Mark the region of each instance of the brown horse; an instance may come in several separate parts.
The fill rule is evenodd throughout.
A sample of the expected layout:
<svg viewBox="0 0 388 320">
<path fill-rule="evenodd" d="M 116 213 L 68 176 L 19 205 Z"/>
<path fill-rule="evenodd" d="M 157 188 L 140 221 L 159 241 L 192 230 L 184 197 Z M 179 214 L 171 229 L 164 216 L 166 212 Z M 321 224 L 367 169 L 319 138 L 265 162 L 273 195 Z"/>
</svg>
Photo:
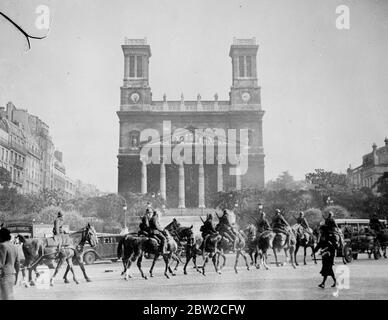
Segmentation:
<svg viewBox="0 0 388 320">
<path fill-rule="evenodd" d="M 287 264 L 288 256 L 287 252 L 288 253 L 290 254 L 291 264 L 293 268 L 297 268 L 294 262 L 294 254 L 296 246 L 296 239 L 295 235 L 293 231 L 289 226 L 286 231 L 287 232 L 289 237 L 288 242 L 287 239 L 287 235 L 279 230 L 277 229 L 272 230 L 275 234 L 272 247 L 275 258 L 276 265 L 279 266 L 277 255 L 277 251 L 284 250 L 286 259 L 284 264 Z"/>
<path fill-rule="evenodd" d="M 50 280 L 50 284 L 53 285 L 55 277 L 65 259 L 67 263 L 67 269 L 63 278 L 66 284 L 70 282 L 67 279 L 67 274 L 70 270 L 72 272 L 74 281 L 78 283 L 74 273 L 72 259 L 74 258 L 80 267 L 87 282 L 91 281 L 87 275 L 82 261 L 80 255 L 86 242 L 89 243 L 92 248 L 99 242 L 94 228 L 89 224 L 84 228 L 70 234 L 62 234 L 63 242 L 58 253 L 58 243 L 52 238 L 35 238 L 27 239 L 20 235 L 16 236 L 22 244 L 22 248 L 25 259 L 25 265 L 22 269 L 23 278 L 25 278 L 25 269 L 28 269 L 28 282 L 25 282 L 27 286 L 36 284 L 32 278 L 32 270 L 36 272 L 36 268 L 40 263 L 44 263 L 51 269 L 55 269 L 54 273 Z M 73 243 L 74 238 L 79 238 L 81 236 L 79 243 L 76 248 Z M 54 267 L 54 261 L 58 258 L 58 263 L 56 267 Z"/>
<path fill-rule="evenodd" d="M 300 224 L 296 224 L 292 226 L 292 228 L 296 236 L 296 244 L 294 253 L 294 257 L 295 263 L 298 267 L 297 257 L 297 253 L 299 249 L 299 247 L 303 247 L 304 249 L 304 265 L 307 265 L 306 260 L 307 248 L 311 248 L 313 257 L 315 264 L 317 264 L 314 248 L 316 244 L 317 240 L 317 238 L 313 233 L 313 231 L 310 227 L 308 231 L 306 231 Z"/>
<path fill-rule="evenodd" d="M 169 280 L 168 270 L 172 276 L 176 276 L 170 266 L 170 260 L 176 257 L 176 253 L 178 249 L 178 245 L 168 231 L 164 230 L 167 240 L 167 254 L 162 254 L 161 251 L 160 245 L 156 239 L 148 237 L 128 235 L 119 241 L 117 252 L 118 259 L 122 258 L 124 269 L 121 275 L 125 275 L 124 279 L 127 280 L 131 278 L 129 271 L 131 264 L 136 261 L 141 275 L 144 279 L 148 279 L 142 270 L 141 265 L 144 254 L 148 254 L 149 256 L 153 256 L 153 261 L 149 272 L 151 277 L 153 277 L 153 269 L 159 256 L 162 256 L 165 263 L 165 269 L 164 274 Z"/>
</svg>

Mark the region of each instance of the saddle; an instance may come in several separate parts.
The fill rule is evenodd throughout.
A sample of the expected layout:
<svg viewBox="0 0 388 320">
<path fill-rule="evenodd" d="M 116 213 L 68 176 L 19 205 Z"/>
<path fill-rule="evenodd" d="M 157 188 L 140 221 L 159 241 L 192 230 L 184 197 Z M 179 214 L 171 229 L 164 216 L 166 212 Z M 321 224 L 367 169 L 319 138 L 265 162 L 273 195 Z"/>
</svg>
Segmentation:
<svg viewBox="0 0 388 320">
<path fill-rule="evenodd" d="M 64 247 L 68 247 L 73 245 L 73 244 L 72 240 L 68 234 L 62 234 L 64 233 L 56 235 L 55 235 L 52 237 L 46 238 L 46 245 L 49 247 L 57 247 L 59 246 Z"/>
</svg>

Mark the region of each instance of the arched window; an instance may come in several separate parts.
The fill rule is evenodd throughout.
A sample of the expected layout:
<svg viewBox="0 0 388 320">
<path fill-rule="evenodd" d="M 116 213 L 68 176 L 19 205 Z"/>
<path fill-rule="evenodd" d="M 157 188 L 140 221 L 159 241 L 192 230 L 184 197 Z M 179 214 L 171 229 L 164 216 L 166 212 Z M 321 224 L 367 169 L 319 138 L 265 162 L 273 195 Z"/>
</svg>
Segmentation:
<svg viewBox="0 0 388 320">
<path fill-rule="evenodd" d="M 139 143 L 140 133 L 139 131 L 134 130 L 132 131 L 131 131 L 129 135 L 130 147 L 133 148 L 137 148 L 139 147 Z"/>
</svg>

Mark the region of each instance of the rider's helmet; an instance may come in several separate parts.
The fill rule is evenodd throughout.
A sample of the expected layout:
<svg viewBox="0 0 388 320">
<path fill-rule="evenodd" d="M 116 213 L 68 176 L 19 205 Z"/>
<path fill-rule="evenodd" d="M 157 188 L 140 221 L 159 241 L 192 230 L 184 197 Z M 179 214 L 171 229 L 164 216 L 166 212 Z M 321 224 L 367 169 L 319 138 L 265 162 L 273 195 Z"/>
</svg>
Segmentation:
<svg viewBox="0 0 388 320">
<path fill-rule="evenodd" d="M 334 215 L 335 214 L 331 211 L 329 211 L 328 216 L 330 218 L 332 218 Z"/>
<path fill-rule="evenodd" d="M 280 209 L 276 209 L 275 212 L 276 215 L 280 215 L 281 213 Z"/>
<path fill-rule="evenodd" d="M 300 211 L 299 214 L 300 217 L 304 217 L 304 212 L 302 211 Z"/>
<path fill-rule="evenodd" d="M 61 211 L 58 211 L 57 216 L 58 218 L 63 217 L 63 215 Z"/>
<path fill-rule="evenodd" d="M 224 216 L 228 214 L 228 212 L 226 208 L 225 210 L 224 208 L 223 213 Z"/>
<path fill-rule="evenodd" d="M 213 215 L 210 213 L 208 213 L 206 220 L 212 220 L 213 219 Z"/>
</svg>

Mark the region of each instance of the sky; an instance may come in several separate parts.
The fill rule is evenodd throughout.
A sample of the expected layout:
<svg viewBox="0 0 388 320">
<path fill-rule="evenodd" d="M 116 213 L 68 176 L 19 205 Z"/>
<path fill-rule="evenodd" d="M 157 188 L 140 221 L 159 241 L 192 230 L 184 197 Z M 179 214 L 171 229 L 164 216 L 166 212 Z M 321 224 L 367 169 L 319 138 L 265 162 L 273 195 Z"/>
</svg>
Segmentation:
<svg viewBox="0 0 388 320">
<path fill-rule="evenodd" d="M 247 38 L 255 37 L 259 47 L 257 59 L 258 79 L 262 95 L 262 107 L 265 111 L 263 126 L 266 180 L 273 179 L 286 170 L 297 179 L 303 179 L 305 174 L 319 168 L 345 173 L 350 163 L 353 168 L 361 164 L 362 155 L 371 152 L 373 143 L 382 146 L 388 133 L 388 58 L 388 1 L 282 0 L 145 0 L 141 1 L 125 0 L 106 1 L 100 0 L 65 1 L 29 0 L 0 0 L 0 12 L 4 12 L 33 36 L 48 36 L 42 40 L 31 40 L 31 50 L 22 34 L 0 15 L 0 107 L 9 101 L 44 120 L 49 126 L 56 148 L 63 152 L 63 159 L 68 175 L 96 185 L 103 191 L 117 192 L 117 158 L 119 138 L 119 124 L 116 112 L 119 108 L 124 62 L 121 46 L 126 38 L 146 38 L 151 47 L 150 70 L 150 84 L 154 100 L 161 100 L 165 92 L 168 100 L 179 100 L 182 92 L 187 100 L 195 100 L 199 92 L 204 100 L 212 100 L 217 91 L 220 100 L 228 100 L 232 79 L 231 61 L 228 54 L 234 37 Z M 350 30 L 336 29 L 336 8 L 340 5 L 348 6 L 350 14 Z M 49 7 L 50 19 L 49 30 L 37 28 L 36 21 L 40 14 L 35 11 L 40 4 Z"/>
</svg>

